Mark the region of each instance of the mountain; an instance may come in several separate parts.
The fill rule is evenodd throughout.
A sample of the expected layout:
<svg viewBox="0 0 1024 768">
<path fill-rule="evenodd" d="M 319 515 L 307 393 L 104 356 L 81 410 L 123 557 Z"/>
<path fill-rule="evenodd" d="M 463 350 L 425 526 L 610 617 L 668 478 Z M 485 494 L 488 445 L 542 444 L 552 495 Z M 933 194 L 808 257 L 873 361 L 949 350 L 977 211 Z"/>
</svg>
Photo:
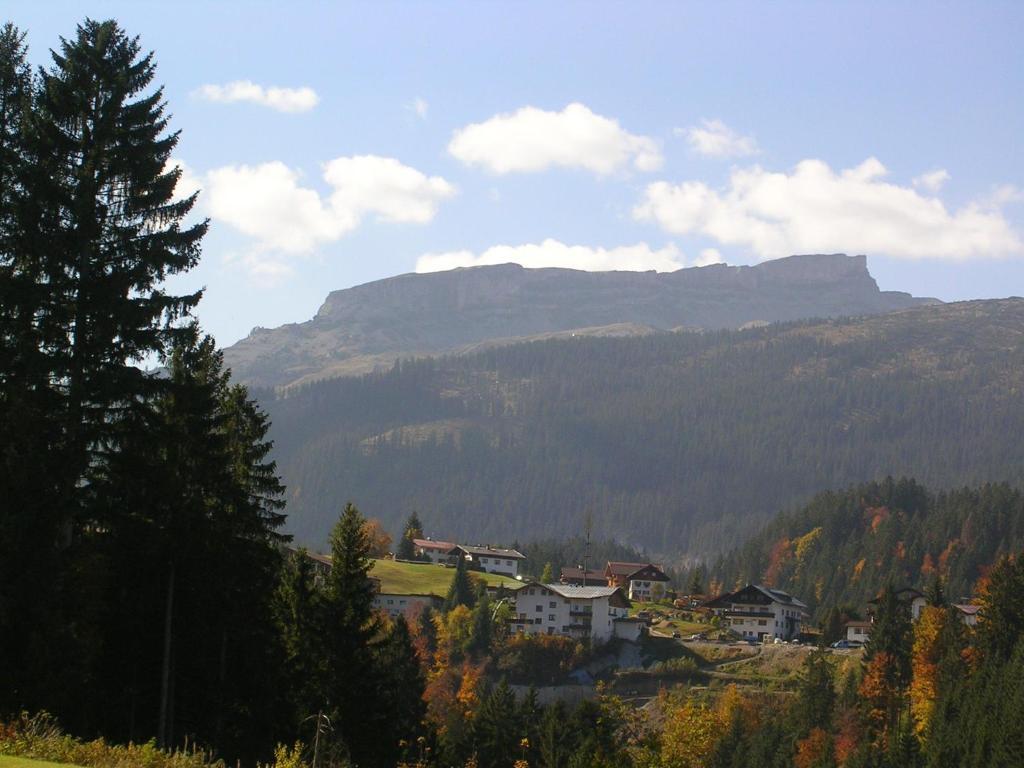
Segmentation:
<svg viewBox="0 0 1024 768">
<path fill-rule="evenodd" d="M 738 328 L 745 325 L 810 318 L 877 314 L 931 302 L 900 292 L 881 292 L 868 271 L 865 257 L 838 254 L 793 256 L 750 266 L 732 267 L 721 264 L 666 273 L 646 272 L 588 272 L 565 269 L 527 269 L 515 264 L 467 268 L 435 273 L 402 275 L 331 293 L 312 320 L 273 329 L 255 328 L 249 336 L 223 351 L 237 381 L 256 386 L 285 386 L 325 377 L 358 374 L 389 366 L 398 358 L 463 352 L 482 343 L 507 343 L 561 332 L 582 335 L 642 335 L 657 330 Z"/>
<path fill-rule="evenodd" d="M 1000 556 L 1019 553 L 1024 547 L 1024 498 L 1019 491 L 1003 483 L 934 493 L 911 479 L 888 479 L 819 495 L 803 508 L 779 516 L 747 543 L 721 559 L 710 571 L 711 578 L 727 588 L 752 582 L 764 582 L 802 597 L 812 609 L 822 606 L 850 605 L 863 612 L 866 601 L 876 595 L 888 582 L 925 591 L 937 575 L 943 579 L 947 596 L 954 601 L 973 595 L 976 582 Z"/>
<path fill-rule="evenodd" d="M 707 558 L 751 537 L 773 514 L 808 500 L 818 491 L 894 475 L 910 475 L 936 489 L 995 481 L 1024 482 L 1019 436 L 1024 432 L 1024 299 L 1008 299 L 931 305 L 865 318 L 794 322 L 747 329 L 600 338 L 582 336 L 495 347 L 469 354 L 402 362 L 385 371 L 256 392 L 271 416 L 276 459 L 288 488 L 289 529 L 303 542 L 320 546 L 344 502 L 351 499 L 395 533 L 411 510 L 418 510 L 430 536 L 497 544 L 579 534 L 590 512 L 595 539 L 610 538 L 668 556 L 684 553 Z"/>
</svg>

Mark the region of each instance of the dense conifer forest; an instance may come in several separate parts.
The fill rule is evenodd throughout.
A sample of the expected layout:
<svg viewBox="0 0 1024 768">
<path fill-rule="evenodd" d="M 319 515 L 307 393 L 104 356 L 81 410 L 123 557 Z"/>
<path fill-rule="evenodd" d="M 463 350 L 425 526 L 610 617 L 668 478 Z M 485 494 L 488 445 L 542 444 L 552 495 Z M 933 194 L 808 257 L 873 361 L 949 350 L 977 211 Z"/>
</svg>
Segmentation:
<svg viewBox="0 0 1024 768">
<path fill-rule="evenodd" d="M 813 609 L 844 605 L 863 614 L 866 603 L 888 583 L 926 591 L 936 578 L 942 579 L 946 595 L 953 601 L 971 599 L 995 562 L 1024 548 L 1024 495 L 1004 483 L 934 493 L 913 480 L 888 478 L 839 491 L 819 494 L 800 510 L 781 514 L 752 539 L 719 560 L 707 572 L 718 588 L 730 589 L 749 582 L 766 583 L 797 594 Z"/>
<path fill-rule="evenodd" d="M 656 553 L 709 557 L 748 537 L 776 512 L 803 502 L 821 490 L 905 473 L 936 489 L 994 481 L 1024 481 L 1017 436 L 1024 431 L 1024 300 L 1001 300 L 925 307 L 873 318 L 795 323 L 736 332 L 678 333 L 623 339 L 574 339 L 529 343 L 470 356 L 402 362 L 386 373 L 314 383 L 284 395 L 257 393 L 274 422 L 275 455 L 288 488 L 289 529 L 301 541 L 320 546 L 338 504 L 353 497 L 396 533 L 405 514 L 418 510 L 428 535 L 494 542 L 580 535 L 588 512 L 597 538 L 610 538 Z"/>
</svg>

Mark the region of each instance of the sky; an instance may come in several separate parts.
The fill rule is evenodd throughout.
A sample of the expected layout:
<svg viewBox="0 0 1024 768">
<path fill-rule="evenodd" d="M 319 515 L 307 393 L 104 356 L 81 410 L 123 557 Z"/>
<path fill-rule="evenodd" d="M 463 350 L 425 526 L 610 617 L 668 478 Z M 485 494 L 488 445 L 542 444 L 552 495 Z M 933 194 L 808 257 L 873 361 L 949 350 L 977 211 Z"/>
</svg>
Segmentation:
<svg viewBox="0 0 1024 768">
<path fill-rule="evenodd" d="M 397 274 L 512 261 L 532 266 L 665 271 L 711 263 L 750 264 L 795 253 L 863 253 L 881 288 L 952 300 L 1024 295 L 1024 2 L 716 2 L 712 3 L 506 2 L 129 2 L 8 0 L 0 16 L 27 32 L 32 63 L 46 66 L 50 50 L 84 18 L 115 19 L 155 55 L 174 129 L 182 131 L 173 161 L 183 169 L 180 194 L 201 190 L 195 215 L 211 219 L 200 266 L 171 283 L 174 289 L 206 287 L 199 320 L 224 346 L 253 329 L 309 320 L 329 292 Z"/>
</svg>

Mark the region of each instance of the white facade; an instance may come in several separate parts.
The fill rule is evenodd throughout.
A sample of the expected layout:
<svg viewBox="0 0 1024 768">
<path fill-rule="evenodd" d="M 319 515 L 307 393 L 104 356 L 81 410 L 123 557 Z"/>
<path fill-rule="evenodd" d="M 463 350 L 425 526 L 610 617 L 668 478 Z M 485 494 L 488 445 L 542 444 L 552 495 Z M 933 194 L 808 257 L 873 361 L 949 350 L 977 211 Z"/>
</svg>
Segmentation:
<svg viewBox="0 0 1024 768">
<path fill-rule="evenodd" d="M 742 589 L 715 599 L 706 605 L 722 620 L 723 625 L 744 638 L 761 641 L 771 639 L 789 640 L 798 637 L 807 614 L 805 604 L 782 591 L 758 585 L 748 585 Z"/>
<path fill-rule="evenodd" d="M 846 640 L 863 643 L 867 643 L 870 636 L 870 630 L 871 626 L 869 622 L 849 622 L 846 626 Z"/>
<path fill-rule="evenodd" d="M 519 589 L 515 595 L 515 615 L 511 621 L 513 633 L 560 635 L 576 638 L 588 638 L 600 642 L 607 641 L 616 634 L 616 620 L 628 618 L 629 601 L 618 587 L 585 587 L 532 582 Z M 636 630 L 625 627 L 619 634 L 629 634 Z"/>
<path fill-rule="evenodd" d="M 400 615 L 405 615 L 415 605 L 420 605 L 424 607 L 439 607 L 443 601 L 437 596 L 431 595 L 398 594 L 376 593 L 373 600 L 373 608 L 379 611 L 387 613 L 390 617 L 394 618 Z"/>
<path fill-rule="evenodd" d="M 664 597 L 665 591 L 665 583 L 660 581 L 654 581 L 646 579 L 634 579 L 629 582 L 628 596 L 632 600 L 641 601 L 645 602 Z"/>
<path fill-rule="evenodd" d="M 413 542 L 416 553 L 419 557 L 424 558 L 434 563 L 449 563 L 454 561 L 453 551 L 456 547 L 455 543 L 434 541 L 430 539 L 414 539 Z"/>
<path fill-rule="evenodd" d="M 519 561 L 526 557 L 516 550 L 464 545 L 459 545 L 458 549 L 475 568 L 482 571 L 504 575 L 516 578 L 518 574 Z"/>
</svg>

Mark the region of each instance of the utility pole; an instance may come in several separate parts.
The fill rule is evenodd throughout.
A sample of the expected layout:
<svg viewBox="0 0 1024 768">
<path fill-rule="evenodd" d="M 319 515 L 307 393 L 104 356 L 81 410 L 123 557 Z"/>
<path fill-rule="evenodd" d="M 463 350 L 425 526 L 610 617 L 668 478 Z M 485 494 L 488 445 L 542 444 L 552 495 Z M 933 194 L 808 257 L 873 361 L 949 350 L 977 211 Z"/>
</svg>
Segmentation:
<svg viewBox="0 0 1024 768">
<path fill-rule="evenodd" d="M 592 512 L 588 509 L 585 519 L 585 549 L 583 561 L 582 576 L 582 581 L 581 586 L 586 586 L 590 554 L 590 550 L 592 523 Z"/>
</svg>

